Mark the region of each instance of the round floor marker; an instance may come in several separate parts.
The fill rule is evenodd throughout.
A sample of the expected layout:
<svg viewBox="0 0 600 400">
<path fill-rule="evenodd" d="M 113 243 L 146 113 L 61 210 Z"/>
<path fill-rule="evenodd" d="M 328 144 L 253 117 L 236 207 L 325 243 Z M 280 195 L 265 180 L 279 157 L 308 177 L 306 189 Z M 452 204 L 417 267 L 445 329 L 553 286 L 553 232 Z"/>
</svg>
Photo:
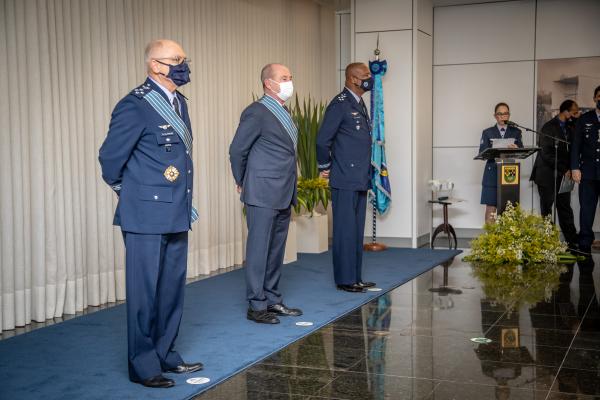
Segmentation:
<svg viewBox="0 0 600 400">
<path fill-rule="evenodd" d="M 186 380 L 186 381 L 188 384 L 197 385 L 205 384 L 210 382 L 210 379 L 206 377 L 194 377 Z"/>
<path fill-rule="evenodd" d="M 469 339 L 473 342 L 483 344 L 487 344 L 492 342 L 492 340 L 484 337 L 476 337 Z"/>
<path fill-rule="evenodd" d="M 295 323 L 297 324 L 295 325 L 300 326 L 313 326 L 314 324 L 313 322 L 305 321 L 300 321 Z"/>
<path fill-rule="evenodd" d="M 372 288 L 368 288 L 367 290 L 373 292 L 377 292 L 382 291 L 382 288 L 374 287 L 370 287 Z"/>
</svg>

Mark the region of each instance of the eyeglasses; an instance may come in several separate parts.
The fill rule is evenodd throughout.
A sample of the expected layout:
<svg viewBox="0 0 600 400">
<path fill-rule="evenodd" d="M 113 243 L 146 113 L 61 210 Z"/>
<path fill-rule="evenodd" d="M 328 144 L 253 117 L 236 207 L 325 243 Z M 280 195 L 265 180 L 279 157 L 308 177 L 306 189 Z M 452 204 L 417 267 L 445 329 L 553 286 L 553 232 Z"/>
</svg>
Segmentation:
<svg viewBox="0 0 600 400">
<path fill-rule="evenodd" d="M 192 60 L 188 58 L 177 56 L 175 57 L 169 57 L 155 58 L 153 59 L 157 61 L 160 60 L 168 60 L 173 61 L 176 65 L 184 63 L 191 64 L 192 62 Z"/>
<path fill-rule="evenodd" d="M 502 116 L 510 116 L 510 113 L 508 112 L 501 113 L 499 112 L 494 115 L 501 117 Z"/>
</svg>

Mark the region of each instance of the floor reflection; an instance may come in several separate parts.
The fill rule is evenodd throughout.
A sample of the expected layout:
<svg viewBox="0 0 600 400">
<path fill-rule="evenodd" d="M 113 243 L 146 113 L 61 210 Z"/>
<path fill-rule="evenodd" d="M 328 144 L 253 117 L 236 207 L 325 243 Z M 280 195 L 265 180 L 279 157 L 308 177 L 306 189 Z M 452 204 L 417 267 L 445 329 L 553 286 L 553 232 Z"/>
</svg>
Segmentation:
<svg viewBox="0 0 600 400">
<path fill-rule="evenodd" d="M 547 268 L 543 271 L 527 270 L 488 270 L 484 273 L 456 258 L 445 274 L 441 266 L 376 299 L 201 395 L 198 399 L 373 399 L 600 399 L 600 305 L 597 291 L 600 273 L 593 259 L 560 269 Z M 470 340 L 479 337 L 490 339 L 490 343 L 477 343 Z M 429 291 L 448 286 L 456 291 Z"/>
</svg>

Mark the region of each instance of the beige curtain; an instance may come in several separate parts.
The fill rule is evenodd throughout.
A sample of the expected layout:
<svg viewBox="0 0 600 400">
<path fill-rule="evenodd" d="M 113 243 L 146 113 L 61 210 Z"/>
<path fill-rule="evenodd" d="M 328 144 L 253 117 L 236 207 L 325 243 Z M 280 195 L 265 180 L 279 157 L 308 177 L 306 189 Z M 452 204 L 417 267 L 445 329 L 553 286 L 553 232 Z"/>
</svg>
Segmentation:
<svg viewBox="0 0 600 400">
<path fill-rule="evenodd" d="M 229 168 L 227 150 L 242 110 L 260 90 L 259 71 L 266 62 L 284 62 L 292 68 L 297 94 L 327 99 L 334 94 L 336 83 L 334 52 L 334 11 L 308 0 L 5 0 L 0 3 L 0 111 L 1 118 L 0 141 L 0 229 L 0 331 L 84 310 L 89 305 L 97 305 L 125 298 L 124 251 L 120 231 L 110 225 L 117 198 L 101 180 L 97 154 L 107 129 L 111 111 L 116 102 L 144 79 L 143 48 L 151 38 L 167 37 L 181 42 L 192 62 L 192 82 L 182 89 L 189 103 L 194 135 L 195 201 L 201 215 L 190 237 L 188 277 L 204 274 L 242 262 L 242 213 Z"/>
</svg>

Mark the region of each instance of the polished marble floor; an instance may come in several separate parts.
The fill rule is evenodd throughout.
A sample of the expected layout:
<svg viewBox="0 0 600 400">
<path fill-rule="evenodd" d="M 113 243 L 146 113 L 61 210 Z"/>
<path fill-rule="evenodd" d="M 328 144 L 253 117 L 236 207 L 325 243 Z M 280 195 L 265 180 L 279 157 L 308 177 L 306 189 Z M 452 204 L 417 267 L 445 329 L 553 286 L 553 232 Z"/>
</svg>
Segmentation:
<svg viewBox="0 0 600 400">
<path fill-rule="evenodd" d="M 448 267 L 440 266 L 367 304 L 233 377 L 201 395 L 196 399 L 257 400 L 280 399 L 459 399 L 463 400 L 508 399 L 600 399 L 600 310 L 598 292 L 600 285 L 600 255 L 595 254 L 593 260 L 561 269 L 495 269 L 474 267 L 457 257 Z M 446 268 L 449 290 L 434 293 L 430 289 L 443 285 Z"/>
</svg>

